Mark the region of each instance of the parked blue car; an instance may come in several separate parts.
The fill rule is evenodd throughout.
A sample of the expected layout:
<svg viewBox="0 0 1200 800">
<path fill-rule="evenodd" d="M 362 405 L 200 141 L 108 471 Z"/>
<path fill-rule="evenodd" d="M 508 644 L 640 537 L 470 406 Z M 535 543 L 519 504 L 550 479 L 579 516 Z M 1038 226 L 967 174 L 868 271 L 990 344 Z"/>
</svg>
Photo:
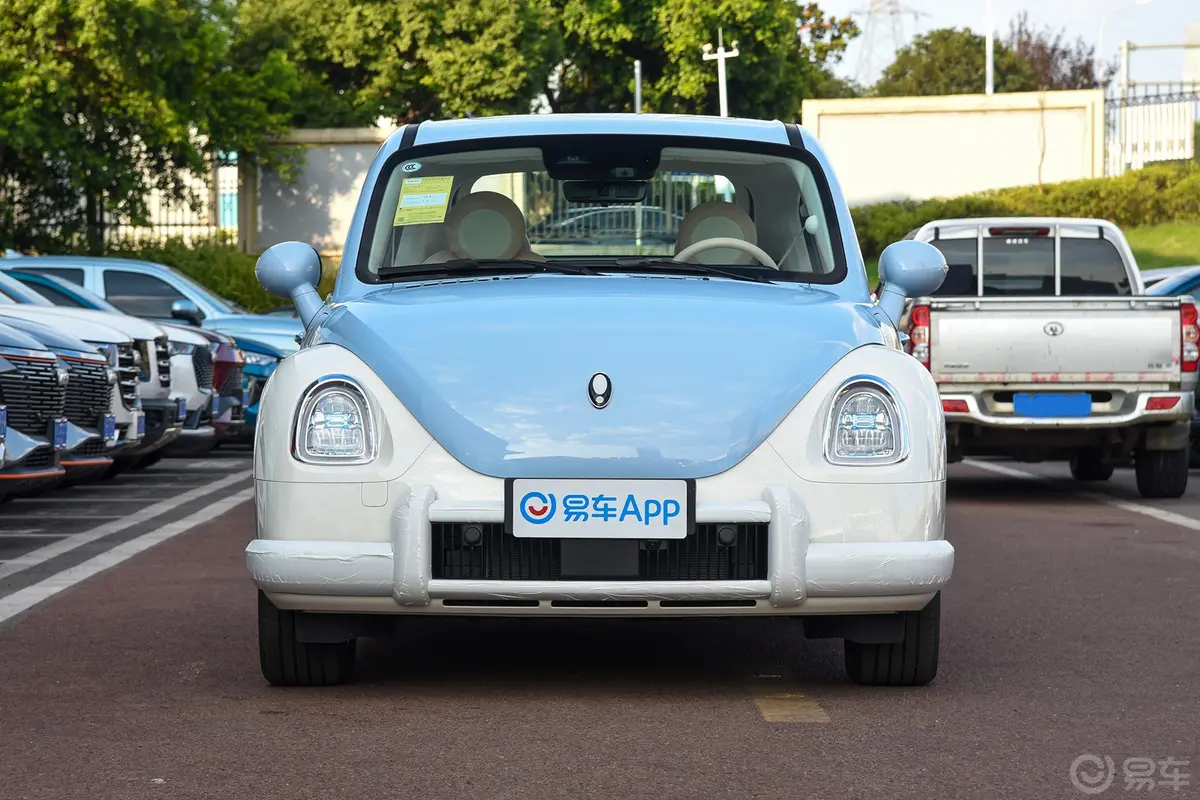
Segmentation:
<svg viewBox="0 0 1200 800">
<path fill-rule="evenodd" d="M 281 350 L 270 343 L 223 331 L 233 339 L 246 358 L 243 368 L 243 387 L 248 404 L 245 408 L 245 422 L 240 428 L 236 438 L 248 442 L 253 442 L 258 403 L 265 383 L 281 359 L 297 347 L 294 336 L 291 340 L 291 350 Z M 125 313 L 106 299 L 67 279 L 42 272 L 27 271 L 23 269 L 10 268 L 7 273 L 12 278 L 29 287 L 57 305 L 120 313 Z"/>
<path fill-rule="evenodd" d="M 265 343 L 286 355 L 299 349 L 295 338 L 305 330 L 302 322 L 295 316 L 254 314 L 229 301 L 217 296 L 182 273 L 170 267 L 149 262 L 122 259 L 73 256 L 23 256 L 0 259 L 0 269 L 55 276 L 76 284 L 105 299 L 122 312 L 151 320 L 181 322 L 218 331 L 237 338 L 246 337 Z"/>
</svg>

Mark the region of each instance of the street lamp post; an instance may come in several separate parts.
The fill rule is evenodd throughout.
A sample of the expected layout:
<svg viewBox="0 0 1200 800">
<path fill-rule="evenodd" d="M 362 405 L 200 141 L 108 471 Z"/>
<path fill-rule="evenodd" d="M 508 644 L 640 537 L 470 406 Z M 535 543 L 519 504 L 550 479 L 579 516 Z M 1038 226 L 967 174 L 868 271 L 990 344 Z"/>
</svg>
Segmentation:
<svg viewBox="0 0 1200 800">
<path fill-rule="evenodd" d="M 730 58 L 736 58 L 739 54 L 736 40 L 731 42 L 732 49 L 727 51 L 723 44 L 723 32 L 719 27 L 718 32 L 718 46 L 716 52 L 713 52 L 712 45 L 707 43 L 702 46 L 703 57 L 704 61 L 716 60 L 718 69 L 720 114 L 723 118 L 728 116 L 728 110 L 726 84 L 726 68 L 725 61 Z"/>
<path fill-rule="evenodd" d="M 992 11 L 992 0 L 987 0 L 985 7 L 986 42 L 985 49 L 986 72 L 985 83 L 985 93 L 991 96 L 994 92 L 994 25 Z"/>
</svg>

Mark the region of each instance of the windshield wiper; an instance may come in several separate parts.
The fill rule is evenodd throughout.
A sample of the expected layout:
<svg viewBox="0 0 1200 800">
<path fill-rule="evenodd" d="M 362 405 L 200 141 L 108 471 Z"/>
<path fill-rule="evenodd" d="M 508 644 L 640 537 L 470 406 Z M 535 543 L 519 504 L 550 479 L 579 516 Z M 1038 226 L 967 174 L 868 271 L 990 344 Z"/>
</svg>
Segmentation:
<svg viewBox="0 0 1200 800">
<path fill-rule="evenodd" d="M 696 274 L 723 277 L 735 280 L 764 283 L 773 282 L 754 273 L 739 273 L 699 264 L 684 263 L 667 258 L 619 258 L 614 262 L 618 268 L 642 271 L 658 271 Z"/>
<path fill-rule="evenodd" d="M 378 272 L 378 277 L 383 280 L 406 278 L 451 277 L 467 277 L 492 273 L 524 273 L 533 272 L 576 275 L 594 275 L 599 274 L 586 266 L 571 266 L 553 263 L 519 259 L 488 259 L 453 259 L 442 263 L 413 266 L 399 266 L 382 268 Z"/>
</svg>

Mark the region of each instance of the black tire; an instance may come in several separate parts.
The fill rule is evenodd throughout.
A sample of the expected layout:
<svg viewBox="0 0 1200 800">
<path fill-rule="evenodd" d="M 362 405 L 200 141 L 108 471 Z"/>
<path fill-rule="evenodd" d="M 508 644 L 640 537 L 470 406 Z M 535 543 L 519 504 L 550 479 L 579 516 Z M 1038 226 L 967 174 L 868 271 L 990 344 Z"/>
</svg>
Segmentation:
<svg viewBox="0 0 1200 800">
<path fill-rule="evenodd" d="M 1189 466 L 1193 469 L 1200 468 L 1200 441 L 1193 439 L 1190 444 L 1189 457 Z"/>
<path fill-rule="evenodd" d="M 847 673 L 853 682 L 862 685 L 893 686 L 923 686 L 929 684 L 937 674 L 940 648 L 940 592 L 920 611 L 903 612 L 905 617 L 905 637 L 900 643 L 866 644 L 845 640 L 845 661 Z"/>
<path fill-rule="evenodd" d="M 158 463 L 164 456 L 164 452 L 160 449 L 147 454 L 140 459 L 133 463 L 131 469 L 140 471 L 148 468 Z"/>
<path fill-rule="evenodd" d="M 330 686 L 345 683 L 352 679 L 355 665 L 356 641 L 329 643 L 307 643 L 297 641 L 295 633 L 296 612 L 277 609 L 260 590 L 258 598 L 259 645 L 261 671 L 265 679 L 274 686 Z"/>
<path fill-rule="evenodd" d="M 1183 495 L 1186 489 L 1189 472 L 1189 448 L 1176 450 L 1154 451 L 1140 451 L 1136 454 L 1135 465 L 1136 482 L 1140 495 L 1145 498 L 1177 498 Z"/>
<path fill-rule="evenodd" d="M 1106 461 L 1099 452 L 1092 450 L 1085 450 L 1072 455 L 1070 462 L 1070 468 L 1073 478 L 1078 481 L 1088 482 L 1103 481 L 1110 479 L 1114 472 L 1114 466 L 1111 461 Z"/>
</svg>

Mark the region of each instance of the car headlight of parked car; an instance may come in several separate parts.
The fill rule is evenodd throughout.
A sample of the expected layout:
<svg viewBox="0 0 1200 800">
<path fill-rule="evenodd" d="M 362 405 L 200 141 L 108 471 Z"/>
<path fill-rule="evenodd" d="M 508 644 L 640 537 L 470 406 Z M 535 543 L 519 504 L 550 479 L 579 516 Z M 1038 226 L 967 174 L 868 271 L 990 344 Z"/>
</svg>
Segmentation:
<svg viewBox="0 0 1200 800">
<path fill-rule="evenodd" d="M 189 355 L 193 354 L 197 345 L 174 341 L 170 341 L 170 356 L 183 355 Z"/>
<path fill-rule="evenodd" d="M 844 383 L 835 396 L 828 425 L 825 448 L 825 458 L 832 464 L 845 466 L 894 464 L 904 459 L 908 453 L 907 431 L 903 415 L 894 398 L 894 393 L 879 379 L 867 377 L 856 377 Z"/>
<path fill-rule="evenodd" d="M 267 354 L 248 351 L 244 351 L 245 363 L 249 365 L 267 367 L 272 366 L 280 360 L 277 357 Z"/>
<path fill-rule="evenodd" d="M 299 461 L 314 464 L 365 464 L 374 460 L 377 453 L 376 432 L 369 403 L 360 387 L 348 378 L 335 377 L 318 380 L 307 392 L 301 405 L 294 435 L 293 453 Z"/>
</svg>

